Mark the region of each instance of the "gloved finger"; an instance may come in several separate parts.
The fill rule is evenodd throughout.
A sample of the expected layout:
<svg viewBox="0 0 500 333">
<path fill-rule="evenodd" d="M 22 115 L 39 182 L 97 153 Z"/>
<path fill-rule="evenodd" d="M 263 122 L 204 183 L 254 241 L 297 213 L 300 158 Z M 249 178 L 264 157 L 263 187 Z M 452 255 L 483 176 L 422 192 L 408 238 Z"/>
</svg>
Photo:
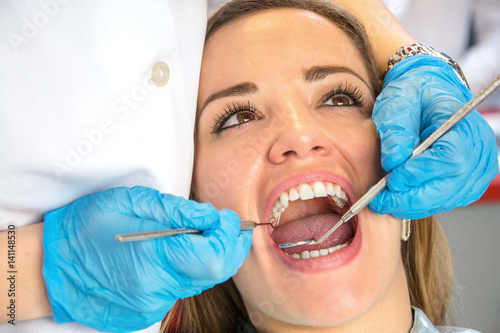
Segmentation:
<svg viewBox="0 0 500 333">
<path fill-rule="evenodd" d="M 248 255 L 250 249 L 252 232 L 250 231 L 240 231 L 239 217 L 233 212 L 224 210 L 221 213 L 221 222 L 218 227 L 205 231 L 203 235 L 184 235 L 168 239 L 164 246 L 164 252 L 165 260 L 180 273 L 184 275 L 184 280 L 192 281 L 192 283 L 205 283 L 209 281 L 216 283 L 222 282 L 234 275 Z"/>
<path fill-rule="evenodd" d="M 389 214 L 397 218 L 404 218 L 417 219 L 427 217 L 433 214 L 449 210 L 448 203 L 454 203 L 452 207 L 456 207 L 456 199 L 462 195 L 464 190 L 456 192 L 456 188 L 457 180 L 452 178 L 435 180 L 416 188 L 411 188 L 404 192 L 393 192 L 387 189 L 382 192 L 370 202 L 369 207 L 374 212 L 382 215 Z M 453 192 L 453 196 L 448 194 Z"/>
<path fill-rule="evenodd" d="M 161 194 L 156 190 L 139 186 L 131 188 L 123 187 L 119 187 L 100 192 L 78 199 L 75 203 L 83 213 L 84 208 L 87 212 L 86 217 L 88 217 L 92 211 L 108 212 L 112 214 L 118 214 L 146 219 L 156 220 L 155 216 L 164 222 L 168 222 L 163 211 L 163 206 L 158 204 L 158 198 Z"/>
<path fill-rule="evenodd" d="M 163 194 L 156 190 L 139 186 L 131 188 L 121 187 L 98 193 L 93 196 L 90 204 L 100 204 L 105 206 L 104 208 L 114 210 L 122 214 L 156 221 L 164 224 L 166 228 L 194 228 L 202 230 L 214 227 L 219 223 L 219 215 L 217 210 L 213 206 L 208 203 L 200 203 L 180 197 L 168 194 Z"/>
<path fill-rule="evenodd" d="M 200 230 L 205 230 L 217 227 L 220 225 L 220 212 L 209 203 L 198 203 L 198 202 L 167 194 L 161 194 L 159 200 L 170 220 L 170 224 L 176 228 L 194 228 Z M 234 221 L 239 223 L 239 219 L 234 212 Z M 155 214 L 156 217 L 159 214 Z"/>
<path fill-rule="evenodd" d="M 407 97 L 408 92 L 403 90 L 399 86 L 391 85 L 387 85 L 378 97 L 374 107 L 372 118 L 377 128 L 377 131 L 381 141 L 381 159 L 382 167 L 388 172 L 407 160 L 414 148 L 418 145 L 420 138 L 420 114 L 411 111 L 419 108 L 419 100 L 411 99 Z"/>
<path fill-rule="evenodd" d="M 446 178 L 461 176 L 468 172 L 468 166 L 470 161 L 474 156 L 474 146 L 473 142 L 468 135 L 459 129 L 453 129 L 436 142 L 429 148 L 418 156 L 414 156 L 404 163 L 393 170 L 389 176 L 388 181 L 388 189 L 394 192 L 403 192 L 412 187 L 418 187 L 432 180 Z M 458 144 L 455 144 L 465 137 L 467 139 Z"/>
<path fill-rule="evenodd" d="M 426 91 L 424 89 L 423 95 L 432 95 L 426 98 L 426 102 L 423 106 L 425 111 L 424 120 L 421 125 L 421 130 L 420 139 L 422 143 L 425 140 L 458 111 L 472 98 L 472 94 L 468 91 L 461 94 L 460 99 L 457 98 L 458 94 L 453 96 L 449 91 L 437 91 L 434 88 L 432 92 Z M 454 126 L 455 128 L 460 127 L 470 126 L 468 120 L 477 116 L 478 115 L 477 111 L 473 111 L 470 115 Z M 466 131 L 470 134 L 472 129 L 468 128 Z"/>
</svg>

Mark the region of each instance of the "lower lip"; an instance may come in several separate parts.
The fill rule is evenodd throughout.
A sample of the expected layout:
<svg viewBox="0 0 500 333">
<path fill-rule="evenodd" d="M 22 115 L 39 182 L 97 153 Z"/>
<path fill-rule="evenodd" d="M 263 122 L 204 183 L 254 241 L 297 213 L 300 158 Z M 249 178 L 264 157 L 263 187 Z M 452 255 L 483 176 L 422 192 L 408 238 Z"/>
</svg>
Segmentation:
<svg viewBox="0 0 500 333">
<path fill-rule="evenodd" d="M 269 240 L 272 244 L 272 246 L 279 259 L 286 265 L 292 269 L 306 273 L 312 273 L 321 272 L 342 267 L 352 261 L 360 252 L 362 240 L 361 223 L 357 222 L 357 229 L 351 244 L 328 255 L 307 259 L 295 259 L 285 254 L 273 240 L 269 236 Z"/>
</svg>

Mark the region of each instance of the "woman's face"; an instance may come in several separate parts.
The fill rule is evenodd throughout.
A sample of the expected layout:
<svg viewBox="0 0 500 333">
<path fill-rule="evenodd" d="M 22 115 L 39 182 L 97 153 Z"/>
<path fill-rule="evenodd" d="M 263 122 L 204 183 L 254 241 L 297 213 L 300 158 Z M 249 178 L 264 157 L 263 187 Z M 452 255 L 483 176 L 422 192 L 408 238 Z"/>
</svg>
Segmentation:
<svg viewBox="0 0 500 333">
<path fill-rule="evenodd" d="M 233 279 L 242 296 L 253 324 L 271 330 L 293 325 L 297 328 L 309 327 L 350 326 L 354 329 L 369 323 L 374 328 L 379 322 L 387 327 L 387 315 L 407 319 L 410 309 L 405 277 L 400 254 L 401 222 L 391 217 L 373 214 L 367 208 L 319 245 L 281 250 L 277 244 L 322 236 L 352 204 L 383 176 L 379 160 L 379 143 L 371 117 L 374 97 L 368 84 L 369 78 L 358 51 L 347 36 L 330 21 L 311 12 L 292 9 L 275 9 L 245 16 L 225 25 L 211 36 L 205 48 L 200 81 L 198 105 L 197 151 L 195 169 L 195 192 L 198 200 L 210 202 L 219 209 L 228 208 L 237 212 L 242 219 L 265 222 L 278 216 L 273 210 L 282 211 L 278 228 L 259 227 L 254 230 L 252 248 L 247 259 Z"/>
</svg>

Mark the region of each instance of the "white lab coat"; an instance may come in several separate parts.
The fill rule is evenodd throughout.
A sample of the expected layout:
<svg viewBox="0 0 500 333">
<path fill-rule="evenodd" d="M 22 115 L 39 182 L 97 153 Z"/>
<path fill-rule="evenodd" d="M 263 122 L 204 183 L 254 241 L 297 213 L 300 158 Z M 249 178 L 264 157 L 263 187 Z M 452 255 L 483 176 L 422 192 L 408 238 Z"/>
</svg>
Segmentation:
<svg viewBox="0 0 500 333">
<path fill-rule="evenodd" d="M 189 193 L 193 158 L 193 131 L 199 72 L 207 15 L 207 0 L 116 0 L 112 1 L 88 0 L 17 0 L 0 2 L 0 122 L 0 229 L 5 230 L 9 225 L 17 228 L 43 221 L 43 213 L 65 205 L 84 195 L 118 186 L 148 186 L 164 192 L 186 197 Z M 84 326 L 74 323 L 58 325 L 50 317 L 0 326 L 0 332 L 94 332 Z M 170 74 L 166 85 L 158 88 L 152 80 L 152 68 L 158 61 L 167 64 Z M 210 4 L 211 10 L 225 1 L 217 0 Z M 148 331 L 159 330 L 157 324 Z"/>
</svg>

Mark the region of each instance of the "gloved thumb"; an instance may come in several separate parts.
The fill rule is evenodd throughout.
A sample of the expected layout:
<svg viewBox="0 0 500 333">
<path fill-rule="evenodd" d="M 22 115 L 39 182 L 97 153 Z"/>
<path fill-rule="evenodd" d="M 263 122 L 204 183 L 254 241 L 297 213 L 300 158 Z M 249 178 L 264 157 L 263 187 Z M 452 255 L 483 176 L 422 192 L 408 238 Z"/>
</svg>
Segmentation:
<svg viewBox="0 0 500 333">
<path fill-rule="evenodd" d="M 115 212 L 130 216 L 153 221 L 163 224 L 165 229 L 180 228 L 192 228 L 203 230 L 215 227 L 219 224 L 219 215 L 218 210 L 208 203 L 200 203 L 180 197 L 168 194 L 163 194 L 156 190 L 139 186 L 131 188 L 121 187 L 95 194 L 92 201 L 96 202 Z M 100 195 L 99 200 L 95 200 L 97 195 Z"/>
</svg>

